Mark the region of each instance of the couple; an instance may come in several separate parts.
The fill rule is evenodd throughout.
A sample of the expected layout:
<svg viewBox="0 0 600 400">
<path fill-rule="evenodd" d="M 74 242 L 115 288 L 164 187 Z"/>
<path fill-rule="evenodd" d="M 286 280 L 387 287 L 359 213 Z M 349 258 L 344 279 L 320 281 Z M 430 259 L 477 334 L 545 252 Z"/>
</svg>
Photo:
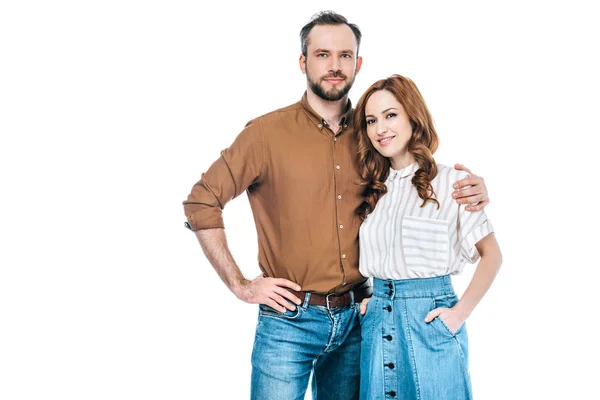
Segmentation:
<svg viewBox="0 0 600 400">
<path fill-rule="evenodd" d="M 439 142 L 426 105 L 413 82 L 398 75 L 377 82 L 368 89 L 353 110 L 347 95 L 361 66 L 359 28 L 337 13 L 325 12 L 316 15 L 300 31 L 302 51 L 299 68 L 307 75 L 307 90 L 300 102 L 253 119 L 196 183 L 184 204 L 187 227 L 194 231 L 207 258 L 230 290 L 243 301 L 260 305 L 252 358 L 252 399 L 303 399 L 312 373 L 313 399 L 471 399 L 465 319 L 487 291 L 501 263 L 500 252 L 483 208 L 488 202 L 483 179 L 436 163 L 432 156 Z M 221 213 L 225 204 L 246 190 L 256 222 L 262 276 L 249 280 L 242 275 L 228 248 Z M 469 286 L 459 301 L 454 292 L 449 275 L 461 272 L 465 262 L 475 262 L 482 257 Z"/>
</svg>

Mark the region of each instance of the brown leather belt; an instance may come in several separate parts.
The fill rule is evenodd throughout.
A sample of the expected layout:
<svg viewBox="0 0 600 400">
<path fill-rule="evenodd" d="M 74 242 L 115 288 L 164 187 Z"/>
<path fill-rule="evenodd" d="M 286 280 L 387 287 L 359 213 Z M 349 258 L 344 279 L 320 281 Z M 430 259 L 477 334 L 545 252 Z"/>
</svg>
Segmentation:
<svg viewBox="0 0 600 400">
<path fill-rule="evenodd" d="M 313 305 L 325 306 L 329 309 L 352 305 L 350 292 L 354 292 L 354 302 L 356 303 L 360 302 L 365 298 L 371 297 L 372 293 L 372 288 L 368 279 L 364 282 L 359 284 L 349 291 L 342 293 L 331 293 L 326 295 L 315 293 L 310 293 L 310 298 L 308 304 Z M 288 290 L 296 296 L 303 302 L 306 298 L 307 292 L 299 292 L 289 289 Z"/>
</svg>

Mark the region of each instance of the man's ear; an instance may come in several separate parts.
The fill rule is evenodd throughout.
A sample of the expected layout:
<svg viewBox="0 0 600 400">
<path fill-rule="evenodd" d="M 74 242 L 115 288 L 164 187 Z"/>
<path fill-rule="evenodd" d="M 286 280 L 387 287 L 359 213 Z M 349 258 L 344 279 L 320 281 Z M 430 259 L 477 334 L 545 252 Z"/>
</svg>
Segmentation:
<svg viewBox="0 0 600 400">
<path fill-rule="evenodd" d="M 362 58 L 360 55 L 358 58 L 357 56 L 357 62 L 355 74 L 358 74 L 361 68 L 363 59 Z"/>
<path fill-rule="evenodd" d="M 301 54 L 299 58 L 299 65 L 301 70 L 303 74 L 306 74 L 306 57 L 303 55 L 305 54 Z"/>
</svg>

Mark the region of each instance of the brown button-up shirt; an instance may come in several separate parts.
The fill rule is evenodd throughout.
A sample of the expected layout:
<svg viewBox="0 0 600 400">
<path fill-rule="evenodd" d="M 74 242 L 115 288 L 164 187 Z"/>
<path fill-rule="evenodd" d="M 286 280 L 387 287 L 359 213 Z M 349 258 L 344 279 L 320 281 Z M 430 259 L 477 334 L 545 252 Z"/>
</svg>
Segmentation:
<svg viewBox="0 0 600 400">
<path fill-rule="evenodd" d="M 247 191 L 257 230 L 259 250 L 258 262 L 265 276 L 288 279 L 299 284 L 303 290 L 322 294 L 347 291 L 354 285 L 365 280 L 358 271 L 358 234 L 361 221 L 355 211 L 362 201 L 361 179 L 356 168 L 357 143 L 352 122 L 352 109 L 350 101 L 338 132 L 332 132 L 325 121 L 308 104 L 305 93 L 300 102 L 264 115 L 249 122 L 230 147 L 224 151 L 194 186 L 183 207 L 190 227 L 193 231 L 215 228 L 224 228 L 222 209 L 228 201 Z"/>
</svg>

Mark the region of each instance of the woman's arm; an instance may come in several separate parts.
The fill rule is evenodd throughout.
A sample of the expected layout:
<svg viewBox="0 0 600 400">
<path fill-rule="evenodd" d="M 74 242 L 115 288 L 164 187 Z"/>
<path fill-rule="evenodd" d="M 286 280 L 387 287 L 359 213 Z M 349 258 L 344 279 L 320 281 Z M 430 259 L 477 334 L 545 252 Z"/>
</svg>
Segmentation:
<svg viewBox="0 0 600 400">
<path fill-rule="evenodd" d="M 460 300 L 453 308 L 462 315 L 467 318 L 485 294 L 491 285 L 502 263 L 502 257 L 500 249 L 495 237 L 494 233 L 490 233 L 475 245 L 481 257 L 480 261 L 469 285 Z"/>
<path fill-rule="evenodd" d="M 451 331 L 456 332 L 468 317 L 483 297 L 491 285 L 502 263 L 502 257 L 500 249 L 493 232 L 478 241 L 475 245 L 481 257 L 480 261 L 469 285 L 461 298 L 455 306 L 451 309 L 439 307 L 433 310 L 426 315 L 425 322 L 430 322 L 435 318 L 439 316 Z"/>
</svg>

